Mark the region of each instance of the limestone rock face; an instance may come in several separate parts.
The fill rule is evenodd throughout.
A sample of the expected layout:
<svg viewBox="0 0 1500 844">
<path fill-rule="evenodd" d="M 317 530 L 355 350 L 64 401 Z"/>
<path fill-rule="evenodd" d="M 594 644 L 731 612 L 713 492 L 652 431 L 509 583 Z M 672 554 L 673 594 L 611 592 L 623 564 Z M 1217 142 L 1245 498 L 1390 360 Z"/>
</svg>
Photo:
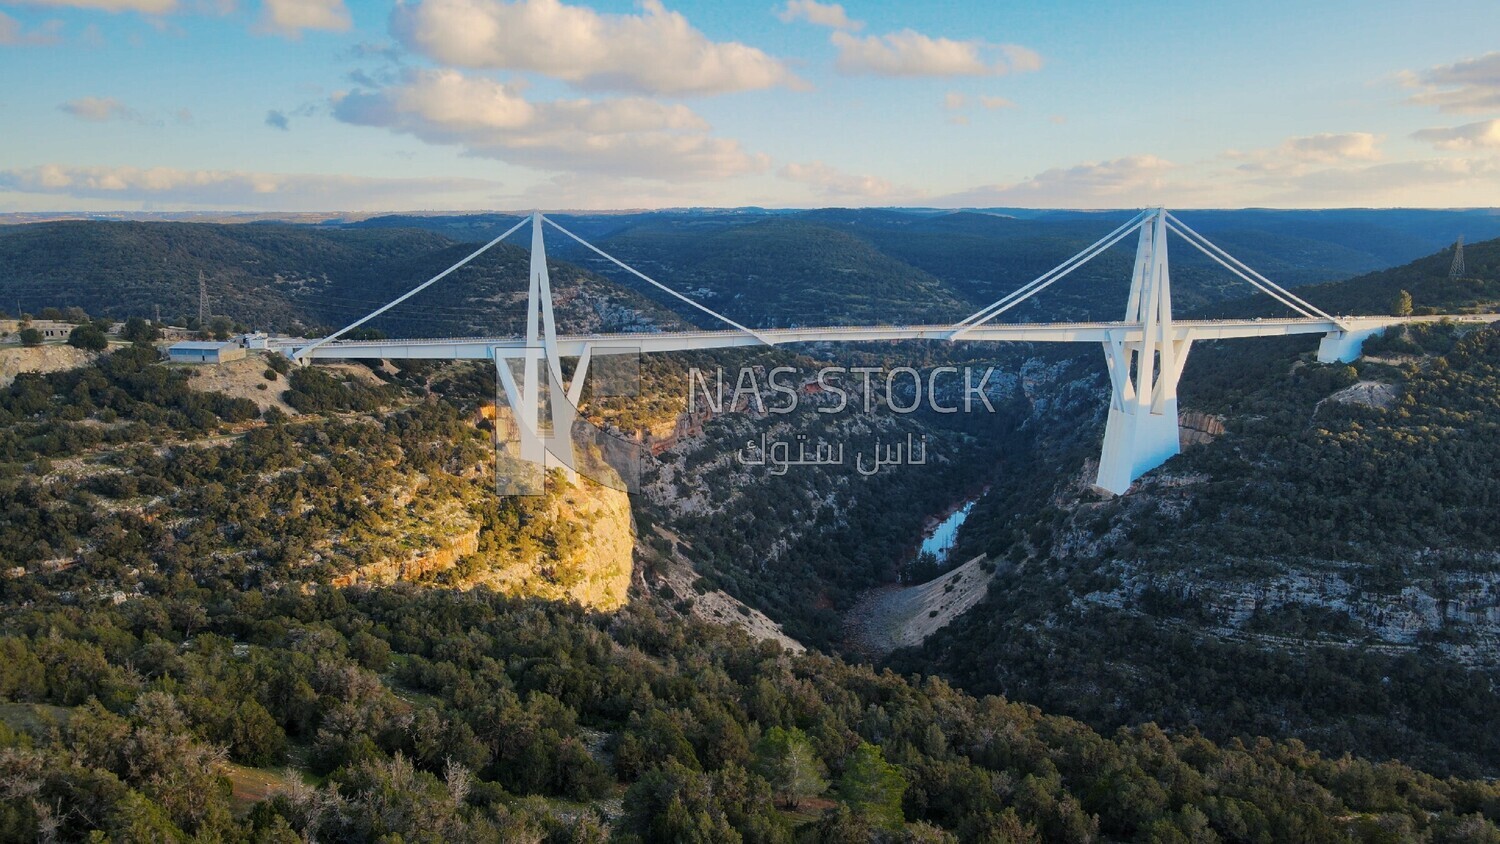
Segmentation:
<svg viewBox="0 0 1500 844">
<path fill-rule="evenodd" d="M 1148 572 L 1127 561 L 1114 564 L 1110 571 L 1120 579 L 1115 587 L 1081 596 L 1080 603 L 1125 608 L 1134 607 L 1148 589 L 1163 591 L 1201 606 L 1206 616 L 1203 631 L 1229 639 L 1261 638 L 1284 646 L 1297 643 L 1285 634 L 1257 634 L 1247 628 L 1258 613 L 1318 610 L 1348 618 L 1349 630 L 1340 636 L 1322 636 L 1318 640 L 1398 652 L 1415 648 L 1430 638 L 1439 649 L 1465 664 L 1494 665 L 1500 652 L 1500 571 L 1494 570 L 1494 559 L 1476 560 L 1473 569 L 1447 568 L 1437 575 L 1417 576 L 1398 591 L 1377 591 L 1359 585 L 1358 566 L 1333 564 L 1318 569 L 1289 566 L 1280 574 L 1250 578 Z"/>
<path fill-rule="evenodd" d="M 711 410 L 704 409 L 695 411 L 684 411 L 668 422 L 658 423 L 649 427 L 642 435 L 653 456 L 659 456 L 685 440 L 702 434 L 704 424 L 715 417 Z"/>
<path fill-rule="evenodd" d="M 1182 411 L 1179 416 L 1179 438 L 1180 446 L 1185 449 L 1191 446 L 1211 443 L 1224 433 L 1225 428 L 1221 417 L 1196 411 Z"/>
<path fill-rule="evenodd" d="M 1395 385 L 1376 381 L 1362 380 L 1330 396 L 1328 400 L 1340 403 L 1362 405 L 1376 408 L 1387 409 L 1395 405 L 1398 395 Z"/>
</svg>

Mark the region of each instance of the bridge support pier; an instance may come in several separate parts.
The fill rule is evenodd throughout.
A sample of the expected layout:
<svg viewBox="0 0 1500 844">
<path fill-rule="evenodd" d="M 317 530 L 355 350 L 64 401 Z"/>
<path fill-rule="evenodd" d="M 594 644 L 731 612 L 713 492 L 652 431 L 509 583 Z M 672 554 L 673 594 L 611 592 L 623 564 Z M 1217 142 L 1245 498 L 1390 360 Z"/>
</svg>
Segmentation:
<svg viewBox="0 0 1500 844">
<path fill-rule="evenodd" d="M 1381 334 L 1386 330 L 1385 325 L 1371 328 L 1329 332 L 1321 340 L 1317 355 L 1318 363 L 1333 363 L 1337 362 L 1348 363 L 1355 361 L 1362 355 L 1362 343 L 1370 337 Z"/>
<path fill-rule="evenodd" d="M 1177 401 L 1173 398 L 1164 404 L 1163 412 L 1130 413 L 1110 407 L 1096 485 L 1114 494 L 1123 494 L 1135 480 L 1180 452 Z"/>
<path fill-rule="evenodd" d="M 572 432 L 578 402 L 591 355 L 588 347 L 579 359 L 571 383 L 566 385 L 562 376 L 541 215 L 533 214 L 526 330 L 526 345 L 520 349 L 492 349 L 499 385 L 517 422 L 520 460 L 530 464 L 576 471 Z M 512 368 L 512 359 L 522 363 L 519 380 Z"/>
<path fill-rule="evenodd" d="M 1142 325 L 1140 342 L 1126 342 L 1123 331 L 1115 332 L 1103 343 L 1111 384 L 1111 398 L 1096 485 L 1109 492 L 1122 495 L 1135 480 L 1179 452 L 1177 387 L 1192 341 L 1177 338 L 1173 332 L 1165 212 L 1157 208 L 1141 227 L 1125 321 Z"/>
</svg>

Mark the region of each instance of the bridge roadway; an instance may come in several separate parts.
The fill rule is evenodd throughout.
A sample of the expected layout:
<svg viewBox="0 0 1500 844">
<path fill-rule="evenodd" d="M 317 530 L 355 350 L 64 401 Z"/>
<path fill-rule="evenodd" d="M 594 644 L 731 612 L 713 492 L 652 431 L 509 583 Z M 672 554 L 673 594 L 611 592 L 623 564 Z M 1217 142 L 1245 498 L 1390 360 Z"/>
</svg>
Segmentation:
<svg viewBox="0 0 1500 844">
<path fill-rule="evenodd" d="M 556 342 L 559 356 L 581 356 L 587 348 L 592 356 L 710 349 L 820 342 L 853 342 L 909 340 L 953 340 L 957 325 L 886 326 L 888 325 L 758 329 L 755 334 L 732 330 L 559 335 Z M 1396 324 L 1445 320 L 1488 323 L 1500 321 L 1500 314 L 1478 314 L 1406 317 L 1360 316 L 1331 318 L 1265 318 L 1171 321 L 1171 332 L 1177 340 L 1207 340 L 1308 334 L 1367 335 Z M 304 357 L 327 359 L 487 359 L 517 356 L 528 347 L 523 337 L 481 337 L 334 341 L 308 350 Z M 1143 336 L 1142 323 L 1103 321 L 1023 324 L 984 324 L 967 329 L 959 342 L 1105 342 L 1141 343 Z M 311 341 L 275 337 L 267 342 L 269 348 L 292 356 Z"/>
</svg>

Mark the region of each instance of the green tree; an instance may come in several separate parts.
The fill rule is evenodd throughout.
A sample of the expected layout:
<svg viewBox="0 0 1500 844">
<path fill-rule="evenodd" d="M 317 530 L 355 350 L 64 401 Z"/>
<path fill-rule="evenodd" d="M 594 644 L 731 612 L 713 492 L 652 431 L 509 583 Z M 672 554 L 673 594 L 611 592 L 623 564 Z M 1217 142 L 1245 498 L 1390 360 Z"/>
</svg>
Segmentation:
<svg viewBox="0 0 1500 844">
<path fill-rule="evenodd" d="M 806 734 L 795 728 L 789 730 L 774 726 L 757 742 L 755 756 L 755 770 L 770 783 L 778 799 L 789 808 L 797 808 L 803 800 L 823 793 L 827 788 L 826 769 L 816 755 Z"/>
<path fill-rule="evenodd" d="M 281 727 L 265 708 L 251 697 L 240 703 L 233 713 L 230 727 L 231 737 L 231 748 L 235 757 L 253 766 L 269 766 L 280 760 L 285 746 L 285 735 Z"/>
<path fill-rule="evenodd" d="M 133 343 L 148 344 L 160 339 L 161 333 L 158 328 L 142 318 L 133 316 L 127 319 L 121 334 L 122 338 Z"/>
<path fill-rule="evenodd" d="M 643 841 L 670 841 L 685 844 L 727 844 L 744 840 L 739 832 L 731 827 L 715 797 L 710 778 L 672 760 L 661 768 L 647 772 L 628 792 L 625 801 L 625 814 L 622 824 L 625 830 L 638 836 Z"/>
<path fill-rule="evenodd" d="M 850 755 L 838 785 L 838 795 L 856 814 L 866 816 L 874 825 L 887 829 L 899 829 L 903 823 L 902 798 L 909 784 L 899 768 L 886 761 L 880 748 L 867 742 L 862 742 Z"/>
<path fill-rule="evenodd" d="M 118 841 L 139 841 L 176 842 L 187 841 L 188 837 L 159 806 L 137 792 L 131 791 L 115 810 L 111 825 Z"/>
<path fill-rule="evenodd" d="M 868 818 L 855 813 L 847 805 L 840 805 L 827 811 L 813 828 L 814 833 L 812 839 L 820 844 L 862 844 L 876 839 Z"/>
<path fill-rule="evenodd" d="M 44 339 L 42 333 L 35 328 L 29 326 L 21 329 L 18 333 L 19 338 L 23 346 L 28 347 L 33 347 L 40 346 Z"/>
<path fill-rule="evenodd" d="M 89 351 L 103 351 L 108 345 L 108 339 L 106 334 L 96 326 L 89 324 L 76 326 L 70 333 L 68 343 L 72 346 Z"/>
<path fill-rule="evenodd" d="M 1413 302 L 1411 294 L 1406 289 L 1400 289 L 1393 302 L 1392 309 L 1393 315 L 1403 317 L 1412 315 L 1413 311 Z"/>
</svg>

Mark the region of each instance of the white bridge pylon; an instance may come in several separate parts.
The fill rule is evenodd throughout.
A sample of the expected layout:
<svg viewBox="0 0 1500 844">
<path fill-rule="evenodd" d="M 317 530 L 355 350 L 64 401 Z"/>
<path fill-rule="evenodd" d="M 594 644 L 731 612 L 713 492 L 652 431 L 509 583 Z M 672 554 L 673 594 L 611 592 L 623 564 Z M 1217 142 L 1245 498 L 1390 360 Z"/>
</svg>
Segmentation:
<svg viewBox="0 0 1500 844">
<path fill-rule="evenodd" d="M 1143 210 L 1111 233 L 1038 278 L 953 325 L 843 326 L 784 329 L 753 329 L 707 307 L 631 267 L 536 211 L 457 263 L 398 298 L 328 336 L 312 342 L 277 340 L 269 344 L 300 363 L 316 358 L 353 359 L 492 359 L 499 383 L 519 427 L 519 455 L 525 462 L 577 469 L 571 433 L 591 359 L 597 356 L 829 341 L 914 340 L 1030 342 L 1097 342 L 1102 345 L 1111 383 L 1108 415 L 1096 485 L 1114 494 L 1126 493 L 1132 482 L 1179 452 L 1177 385 L 1194 341 L 1299 334 L 1324 334 L 1317 356 L 1320 363 L 1355 360 L 1365 339 L 1395 324 L 1443 319 L 1476 322 L 1500 321 L 1500 315 L 1425 317 L 1332 317 L 1241 263 L 1160 207 Z M 496 337 L 341 341 L 337 339 L 407 300 L 462 267 L 525 226 L 531 224 L 530 274 L 525 333 L 522 337 Z M 543 232 L 544 223 L 664 293 L 729 326 L 724 330 L 560 336 L 555 322 Z M 1121 321 L 1070 323 L 996 323 L 995 318 L 1017 307 L 1135 232 L 1139 233 L 1127 304 Z M 1175 320 L 1172 311 L 1167 235 L 1172 232 L 1235 275 L 1298 314 L 1284 319 Z M 563 379 L 562 358 L 577 359 L 570 380 Z"/>
</svg>

